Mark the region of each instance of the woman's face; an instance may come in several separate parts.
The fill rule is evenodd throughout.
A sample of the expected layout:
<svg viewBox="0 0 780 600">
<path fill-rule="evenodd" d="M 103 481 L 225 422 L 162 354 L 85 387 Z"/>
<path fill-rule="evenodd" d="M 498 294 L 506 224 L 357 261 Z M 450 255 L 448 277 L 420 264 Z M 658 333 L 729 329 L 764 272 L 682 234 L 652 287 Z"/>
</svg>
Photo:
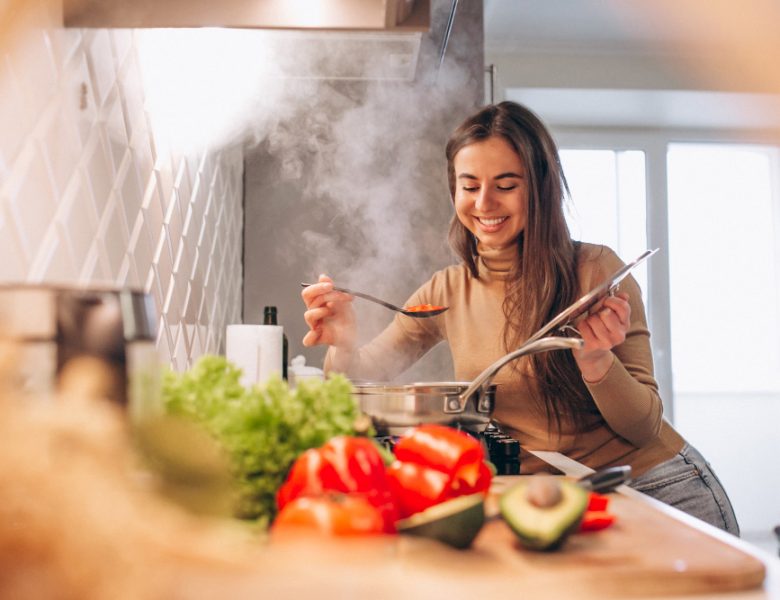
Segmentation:
<svg viewBox="0 0 780 600">
<path fill-rule="evenodd" d="M 495 136 L 465 146 L 454 155 L 455 189 L 454 200 L 456 213 L 461 223 L 481 242 L 488 247 L 501 248 L 513 242 L 524 229 L 527 223 L 528 201 L 528 183 L 523 161 L 504 138 Z"/>
</svg>

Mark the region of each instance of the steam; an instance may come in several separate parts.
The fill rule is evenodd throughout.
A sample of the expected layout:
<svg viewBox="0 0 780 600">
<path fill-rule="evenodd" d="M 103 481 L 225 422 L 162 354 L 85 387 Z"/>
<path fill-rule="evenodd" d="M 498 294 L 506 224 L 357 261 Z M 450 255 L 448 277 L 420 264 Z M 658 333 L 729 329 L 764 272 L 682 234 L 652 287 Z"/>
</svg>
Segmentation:
<svg viewBox="0 0 780 600">
<path fill-rule="evenodd" d="M 398 58 L 385 42 L 375 53 L 360 52 L 353 43 L 293 32 L 199 29 L 137 31 L 147 107 L 156 138 L 175 152 L 190 153 L 232 144 L 244 145 L 247 156 L 247 211 L 261 211 L 263 215 L 257 222 L 267 226 L 268 252 L 276 255 L 263 257 L 263 264 L 273 264 L 261 277 L 272 277 L 281 288 L 299 290 L 297 283 L 326 272 L 342 283 L 401 303 L 435 271 L 455 261 L 445 239 L 452 208 L 446 184 L 444 146 L 449 133 L 476 105 L 474 76 L 451 51 L 440 71 L 438 33 L 423 36 L 414 81 L 371 80 L 371 73 L 391 70 Z M 387 324 L 390 314 L 363 302 L 355 304 L 364 337 L 370 337 Z M 370 73 L 362 80 L 317 77 L 322 71 Z M 288 191 L 283 206 L 269 207 L 268 195 L 283 187 Z M 444 25 L 441 13 L 450 3 L 434 3 L 432 21 Z M 303 244 L 289 244 L 291 232 Z M 288 337 L 292 340 L 303 338 L 294 329 Z M 476 89 L 481 89 L 482 76 L 480 64 Z M 248 277 L 257 277 L 247 261 Z"/>
<path fill-rule="evenodd" d="M 446 182 L 444 144 L 453 120 L 453 96 L 462 88 L 464 73 L 453 72 L 445 85 L 368 83 L 356 87 L 337 82 L 320 82 L 312 103 L 299 101 L 293 115 L 267 133 L 268 153 L 281 158 L 281 178 L 297 179 L 310 211 L 325 207 L 314 231 L 306 230 L 303 237 L 311 244 L 310 262 L 314 270 L 340 276 L 343 284 L 368 283 L 378 292 L 403 293 L 395 300 L 403 301 L 410 292 L 430 276 L 432 264 L 442 266 L 453 261 L 446 243 L 446 228 L 451 209 Z M 325 230 L 349 235 L 346 240 L 342 235 L 325 236 Z M 286 260 L 287 254 L 280 254 L 279 259 Z"/>
<path fill-rule="evenodd" d="M 289 199 L 290 208 L 304 206 L 309 215 L 290 224 L 293 231 L 301 231 L 301 247 L 292 255 L 289 245 L 280 240 L 274 259 L 305 281 L 325 272 L 342 285 L 368 292 L 400 305 L 437 270 L 456 262 L 447 242 L 448 225 L 453 211 L 446 183 L 445 141 L 452 130 L 473 108 L 461 99 L 468 83 L 468 73 L 454 67 L 440 74 L 435 86 L 430 79 L 411 83 L 370 82 L 352 85 L 341 82 L 320 82 L 316 93 L 297 103 L 294 113 L 267 133 L 267 152 L 284 164 L 306 165 L 301 172 L 283 168 L 277 171 L 281 177 L 299 177 L 288 182 L 301 194 L 301 199 Z M 444 346 L 400 377 L 405 380 L 452 380 L 452 366 Z M 358 300 L 353 304 L 358 318 L 359 343 L 368 341 L 388 324 L 393 315 L 383 308 Z"/>
</svg>

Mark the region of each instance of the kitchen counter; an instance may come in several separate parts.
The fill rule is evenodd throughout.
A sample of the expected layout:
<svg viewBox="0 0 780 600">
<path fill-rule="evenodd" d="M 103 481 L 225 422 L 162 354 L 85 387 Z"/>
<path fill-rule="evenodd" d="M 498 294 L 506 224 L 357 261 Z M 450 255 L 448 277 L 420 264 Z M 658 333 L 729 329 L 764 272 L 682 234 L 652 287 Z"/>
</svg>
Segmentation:
<svg viewBox="0 0 780 600">
<path fill-rule="evenodd" d="M 186 600 L 242 599 L 359 598 L 403 600 L 440 598 L 472 600 L 489 594 L 539 599 L 670 598 L 748 600 L 780 598 L 780 560 L 741 541 L 622 486 L 609 503 L 618 520 L 608 530 L 571 536 L 557 552 L 539 553 L 521 548 L 507 525 L 499 519 L 488 521 L 470 550 L 458 551 L 426 539 L 403 536 L 339 539 L 307 535 L 296 540 L 262 542 L 257 531 L 231 519 L 199 517 L 160 497 L 146 478 L 138 478 L 134 455 L 124 441 L 123 422 L 108 408 L 71 405 L 56 418 L 54 410 L 13 412 L 13 404 L 0 402 L 0 500 L 0 597 L 34 599 L 44 598 Z M 589 470 L 557 454 L 537 453 L 568 476 L 579 477 Z M 516 478 L 496 477 L 491 501 Z"/>
<path fill-rule="evenodd" d="M 455 551 L 430 540 L 403 536 L 386 536 L 368 539 L 323 539 L 311 537 L 271 544 L 267 552 L 257 555 L 251 572 L 231 573 L 187 568 L 177 574 L 179 581 L 189 582 L 179 590 L 188 598 L 271 596 L 275 598 L 388 598 L 408 600 L 414 598 L 470 598 L 503 595 L 542 599 L 667 598 L 705 600 L 760 600 L 780 597 L 780 560 L 706 524 L 621 485 L 609 508 L 619 520 L 607 530 L 571 536 L 559 551 L 547 553 L 532 552 L 519 546 L 506 524 L 499 520 L 489 520 L 470 550 Z M 554 452 L 537 454 L 570 476 L 581 476 L 591 470 Z M 495 477 L 493 490 L 497 494 L 523 476 Z"/>
</svg>

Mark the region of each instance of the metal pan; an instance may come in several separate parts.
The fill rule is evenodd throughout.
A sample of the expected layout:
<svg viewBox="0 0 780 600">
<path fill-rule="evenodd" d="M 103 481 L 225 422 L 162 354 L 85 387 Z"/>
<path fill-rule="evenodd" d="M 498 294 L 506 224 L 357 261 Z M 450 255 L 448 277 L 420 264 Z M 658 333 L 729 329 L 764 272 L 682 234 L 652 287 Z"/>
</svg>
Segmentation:
<svg viewBox="0 0 780 600">
<path fill-rule="evenodd" d="M 657 248 L 652 250 L 648 249 L 635 259 L 619 269 L 603 282 L 563 310 L 529 338 L 526 343 L 534 341 L 563 330 L 568 327 L 573 327 L 576 322 L 593 308 L 596 304 L 609 295 L 613 295 L 617 290 L 620 283 L 630 272 L 660 250 Z"/>
<path fill-rule="evenodd" d="M 556 349 L 582 348 L 583 340 L 575 338 L 548 337 L 528 343 L 499 359 L 477 376 L 473 382 L 433 382 L 396 385 L 385 383 L 355 383 L 353 393 L 362 412 L 370 417 L 379 435 L 400 435 L 408 428 L 423 424 L 434 423 L 456 426 L 476 432 L 484 431 L 490 421 L 494 410 L 496 385 L 491 383 L 492 378 L 506 364 L 525 355 Z"/>
<path fill-rule="evenodd" d="M 493 384 L 485 386 L 467 398 L 461 407 L 461 396 L 469 387 L 469 382 L 431 382 L 394 385 L 382 383 L 369 383 L 355 384 L 353 394 L 358 400 L 361 411 L 371 418 L 378 435 L 398 435 L 408 428 L 427 423 L 434 423 L 461 427 L 477 432 L 483 430 L 489 422 L 495 406 L 495 394 L 497 386 Z"/>
</svg>

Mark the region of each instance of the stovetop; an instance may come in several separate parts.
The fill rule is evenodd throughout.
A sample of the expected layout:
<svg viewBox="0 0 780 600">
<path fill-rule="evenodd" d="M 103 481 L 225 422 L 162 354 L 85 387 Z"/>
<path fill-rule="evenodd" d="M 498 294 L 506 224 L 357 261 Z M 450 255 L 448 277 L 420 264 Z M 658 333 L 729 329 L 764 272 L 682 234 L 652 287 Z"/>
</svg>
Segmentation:
<svg viewBox="0 0 780 600">
<path fill-rule="evenodd" d="M 495 424 L 491 423 L 483 432 L 475 432 L 465 429 L 460 430 L 474 437 L 482 443 L 487 459 L 495 466 L 497 475 L 517 475 L 520 471 L 520 446 L 519 441 L 502 432 Z M 392 435 L 385 435 L 375 438 L 388 450 L 392 451 L 400 436 Z"/>
</svg>

